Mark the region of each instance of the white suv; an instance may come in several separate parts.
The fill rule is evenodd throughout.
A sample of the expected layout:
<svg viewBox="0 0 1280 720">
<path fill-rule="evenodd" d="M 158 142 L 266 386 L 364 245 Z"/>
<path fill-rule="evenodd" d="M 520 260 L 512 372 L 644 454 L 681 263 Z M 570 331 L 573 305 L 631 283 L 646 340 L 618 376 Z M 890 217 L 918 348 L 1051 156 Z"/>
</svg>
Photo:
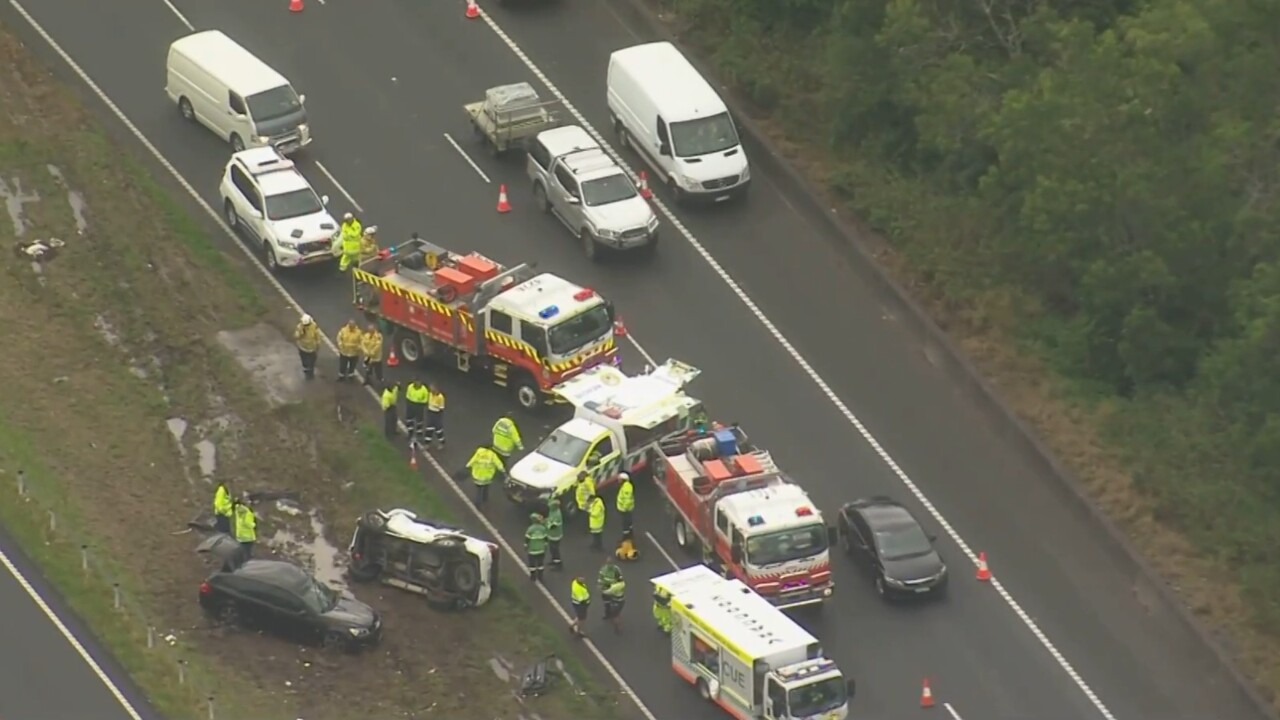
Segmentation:
<svg viewBox="0 0 1280 720">
<path fill-rule="evenodd" d="M 271 147 L 259 147 L 234 153 L 226 167 L 220 187 L 224 217 L 233 229 L 243 228 L 261 245 L 264 261 L 272 271 L 329 261 L 335 259 L 338 241 L 338 224 L 326 209 L 328 196 L 320 197 L 293 163 Z"/>
</svg>

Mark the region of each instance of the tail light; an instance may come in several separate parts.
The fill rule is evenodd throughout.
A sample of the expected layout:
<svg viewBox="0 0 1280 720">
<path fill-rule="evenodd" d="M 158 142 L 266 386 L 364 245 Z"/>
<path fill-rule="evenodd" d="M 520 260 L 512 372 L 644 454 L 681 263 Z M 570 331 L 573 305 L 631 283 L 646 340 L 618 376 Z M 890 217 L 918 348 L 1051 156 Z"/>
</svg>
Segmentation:
<svg viewBox="0 0 1280 720">
<path fill-rule="evenodd" d="M 362 553 L 358 552 L 359 551 L 355 551 L 351 553 L 352 559 L 358 562 L 362 559 Z"/>
<path fill-rule="evenodd" d="M 206 595 L 212 592 L 212 586 L 207 582 L 202 582 L 199 587 L 199 591 L 201 595 Z"/>
</svg>

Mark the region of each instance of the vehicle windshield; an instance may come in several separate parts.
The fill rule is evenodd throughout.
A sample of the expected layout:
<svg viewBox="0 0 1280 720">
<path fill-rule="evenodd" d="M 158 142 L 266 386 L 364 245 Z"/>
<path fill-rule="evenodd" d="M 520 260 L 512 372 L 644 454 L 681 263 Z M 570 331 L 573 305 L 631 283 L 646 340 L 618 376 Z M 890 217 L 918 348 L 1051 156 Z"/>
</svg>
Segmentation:
<svg viewBox="0 0 1280 720">
<path fill-rule="evenodd" d="M 746 541 L 746 561 L 752 565 L 762 566 L 786 562 L 812 556 L 828 549 L 828 537 L 826 527 L 820 523 L 748 537 Z"/>
<path fill-rule="evenodd" d="M 740 143 L 734 124 L 726 112 L 714 116 L 670 124 L 670 133 L 673 144 L 673 153 L 676 157 L 689 158 L 727 150 L 736 146 Z"/>
<path fill-rule="evenodd" d="M 842 677 L 835 676 L 789 690 L 787 696 L 789 716 L 802 718 L 816 716 L 843 707 L 848 701 L 846 684 Z"/>
<path fill-rule="evenodd" d="M 875 531 L 875 541 L 881 556 L 885 560 L 899 560 L 922 556 L 931 552 L 933 548 L 927 536 L 918 525 L 913 524 L 893 527 Z"/>
<path fill-rule="evenodd" d="M 612 313 L 607 305 L 601 304 L 593 307 L 550 327 L 548 333 L 549 351 L 551 355 L 560 356 L 571 354 L 588 344 L 600 340 L 612 331 Z"/>
<path fill-rule="evenodd" d="M 589 442 L 568 434 L 561 429 L 556 429 L 537 447 L 537 453 L 557 462 L 573 467 L 579 466 L 586 454 L 590 446 Z"/>
<path fill-rule="evenodd" d="M 638 195 L 636 188 L 628 177 L 622 174 L 618 174 L 584 182 L 581 186 L 583 202 L 586 206 L 593 207 L 605 205 L 633 198 Z"/>
<path fill-rule="evenodd" d="M 300 589 L 299 595 L 308 608 L 316 613 L 323 613 L 331 611 L 336 607 L 339 596 L 334 590 L 312 578 L 308 577 L 305 583 Z"/>
<path fill-rule="evenodd" d="M 247 97 L 246 102 L 249 112 L 253 119 L 260 122 L 274 120 L 294 114 L 300 110 L 302 106 L 300 99 L 291 86 L 286 85 L 258 93 Z"/>
<path fill-rule="evenodd" d="M 283 220 L 312 215 L 322 212 L 324 208 L 319 198 L 310 188 L 265 197 L 265 213 L 267 218 L 273 220 Z"/>
</svg>

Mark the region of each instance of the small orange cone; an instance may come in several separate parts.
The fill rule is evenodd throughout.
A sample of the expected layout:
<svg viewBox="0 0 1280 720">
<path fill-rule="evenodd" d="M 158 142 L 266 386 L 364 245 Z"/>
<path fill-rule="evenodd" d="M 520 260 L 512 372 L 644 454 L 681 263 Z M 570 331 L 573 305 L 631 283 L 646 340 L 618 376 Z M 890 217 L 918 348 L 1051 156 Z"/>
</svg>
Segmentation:
<svg viewBox="0 0 1280 720">
<path fill-rule="evenodd" d="M 987 561 L 985 550 L 979 553 L 977 564 L 977 568 L 975 576 L 978 581 L 989 581 L 992 576 Z"/>
<path fill-rule="evenodd" d="M 410 452 L 410 468 L 413 470 L 418 470 L 417 451 L 416 447 L 411 447 Z"/>
<path fill-rule="evenodd" d="M 646 199 L 652 199 L 652 192 L 648 185 L 647 174 L 645 170 L 639 170 L 639 192 L 642 197 Z"/>
<path fill-rule="evenodd" d="M 620 317 L 614 321 L 614 335 L 617 337 L 627 337 L 627 329 L 621 317 Z"/>
<path fill-rule="evenodd" d="M 392 348 L 387 359 L 386 363 L 388 367 L 395 367 L 399 365 L 399 360 L 394 348 Z"/>
<path fill-rule="evenodd" d="M 481 15 L 476 0 L 467 0 L 467 5 L 465 13 L 465 17 L 468 19 L 476 19 Z"/>
<path fill-rule="evenodd" d="M 924 678 L 922 686 L 920 705 L 923 708 L 929 708 L 934 707 L 935 702 L 933 696 L 928 678 Z"/>
<path fill-rule="evenodd" d="M 505 184 L 501 184 L 500 187 L 498 200 L 496 209 L 498 213 L 509 213 L 511 210 L 511 206 L 508 199 L 507 190 Z"/>
<path fill-rule="evenodd" d="M 304 9 L 304 0 L 290 0 L 288 8 L 290 12 L 297 13 L 301 13 Z"/>
</svg>

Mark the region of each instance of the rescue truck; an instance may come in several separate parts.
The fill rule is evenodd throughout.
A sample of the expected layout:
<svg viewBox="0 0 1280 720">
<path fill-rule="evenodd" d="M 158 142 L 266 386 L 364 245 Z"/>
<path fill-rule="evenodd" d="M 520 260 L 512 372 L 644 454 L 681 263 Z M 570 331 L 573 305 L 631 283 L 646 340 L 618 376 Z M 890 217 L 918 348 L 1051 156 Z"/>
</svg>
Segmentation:
<svg viewBox="0 0 1280 720">
<path fill-rule="evenodd" d="M 768 451 L 755 447 L 740 426 L 718 426 L 663 445 L 653 477 L 671 512 L 676 543 L 685 550 L 702 556 L 703 561 L 739 579 L 775 605 L 785 608 L 822 605 L 833 593 L 829 548 L 836 536 L 806 492 L 781 471 Z"/>
<path fill-rule="evenodd" d="M 519 504 L 535 506 L 553 496 L 572 496 L 579 472 L 589 471 L 599 491 L 616 484 L 621 471 L 637 476 L 648 469 L 661 443 L 684 433 L 705 420 L 701 402 L 684 394 L 683 387 L 701 374 L 699 369 L 673 359 L 643 374 L 629 377 L 610 364 L 594 367 L 556 387 L 553 392 L 575 408 L 573 418 L 556 428 L 530 453 L 510 468 L 505 486 L 508 497 Z M 575 502 L 561 503 L 568 514 L 577 510 Z"/>
<path fill-rule="evenodd" d="M 835 662 L 827 658 L 818 640 L 784 613 L 739 580 L 722 577 L 705 566 L 698 565 L 652 579 L 654 585 L 671 593 L 671 666 L 678 675 L 696 687 L 700 696 L 741 720 L 840 720 L 848 716 L 848 704 L 855 691 L 855 681 L 845 678 Z"/>
<path fill-rule="evenodd" d="M 443 360 L 465 373 L 484 373 L 496 384 L 510 390 L 523 408 L 530 409 L 557 401 L 550 389 L 588 368 L 618 360 L 615 334 L 625 330 L 615 323 L 613 306 L 595 292 L 550 273 L 539 273 L 528 263 L 507 268 L 475 251 L 462 256 L 416 236 L 407 242 L 382 251 L 353 270 L 354 303 L 365 315 L 393 326 L 392 349 L 408 363 L 430 358 Z"/>
</svg>

